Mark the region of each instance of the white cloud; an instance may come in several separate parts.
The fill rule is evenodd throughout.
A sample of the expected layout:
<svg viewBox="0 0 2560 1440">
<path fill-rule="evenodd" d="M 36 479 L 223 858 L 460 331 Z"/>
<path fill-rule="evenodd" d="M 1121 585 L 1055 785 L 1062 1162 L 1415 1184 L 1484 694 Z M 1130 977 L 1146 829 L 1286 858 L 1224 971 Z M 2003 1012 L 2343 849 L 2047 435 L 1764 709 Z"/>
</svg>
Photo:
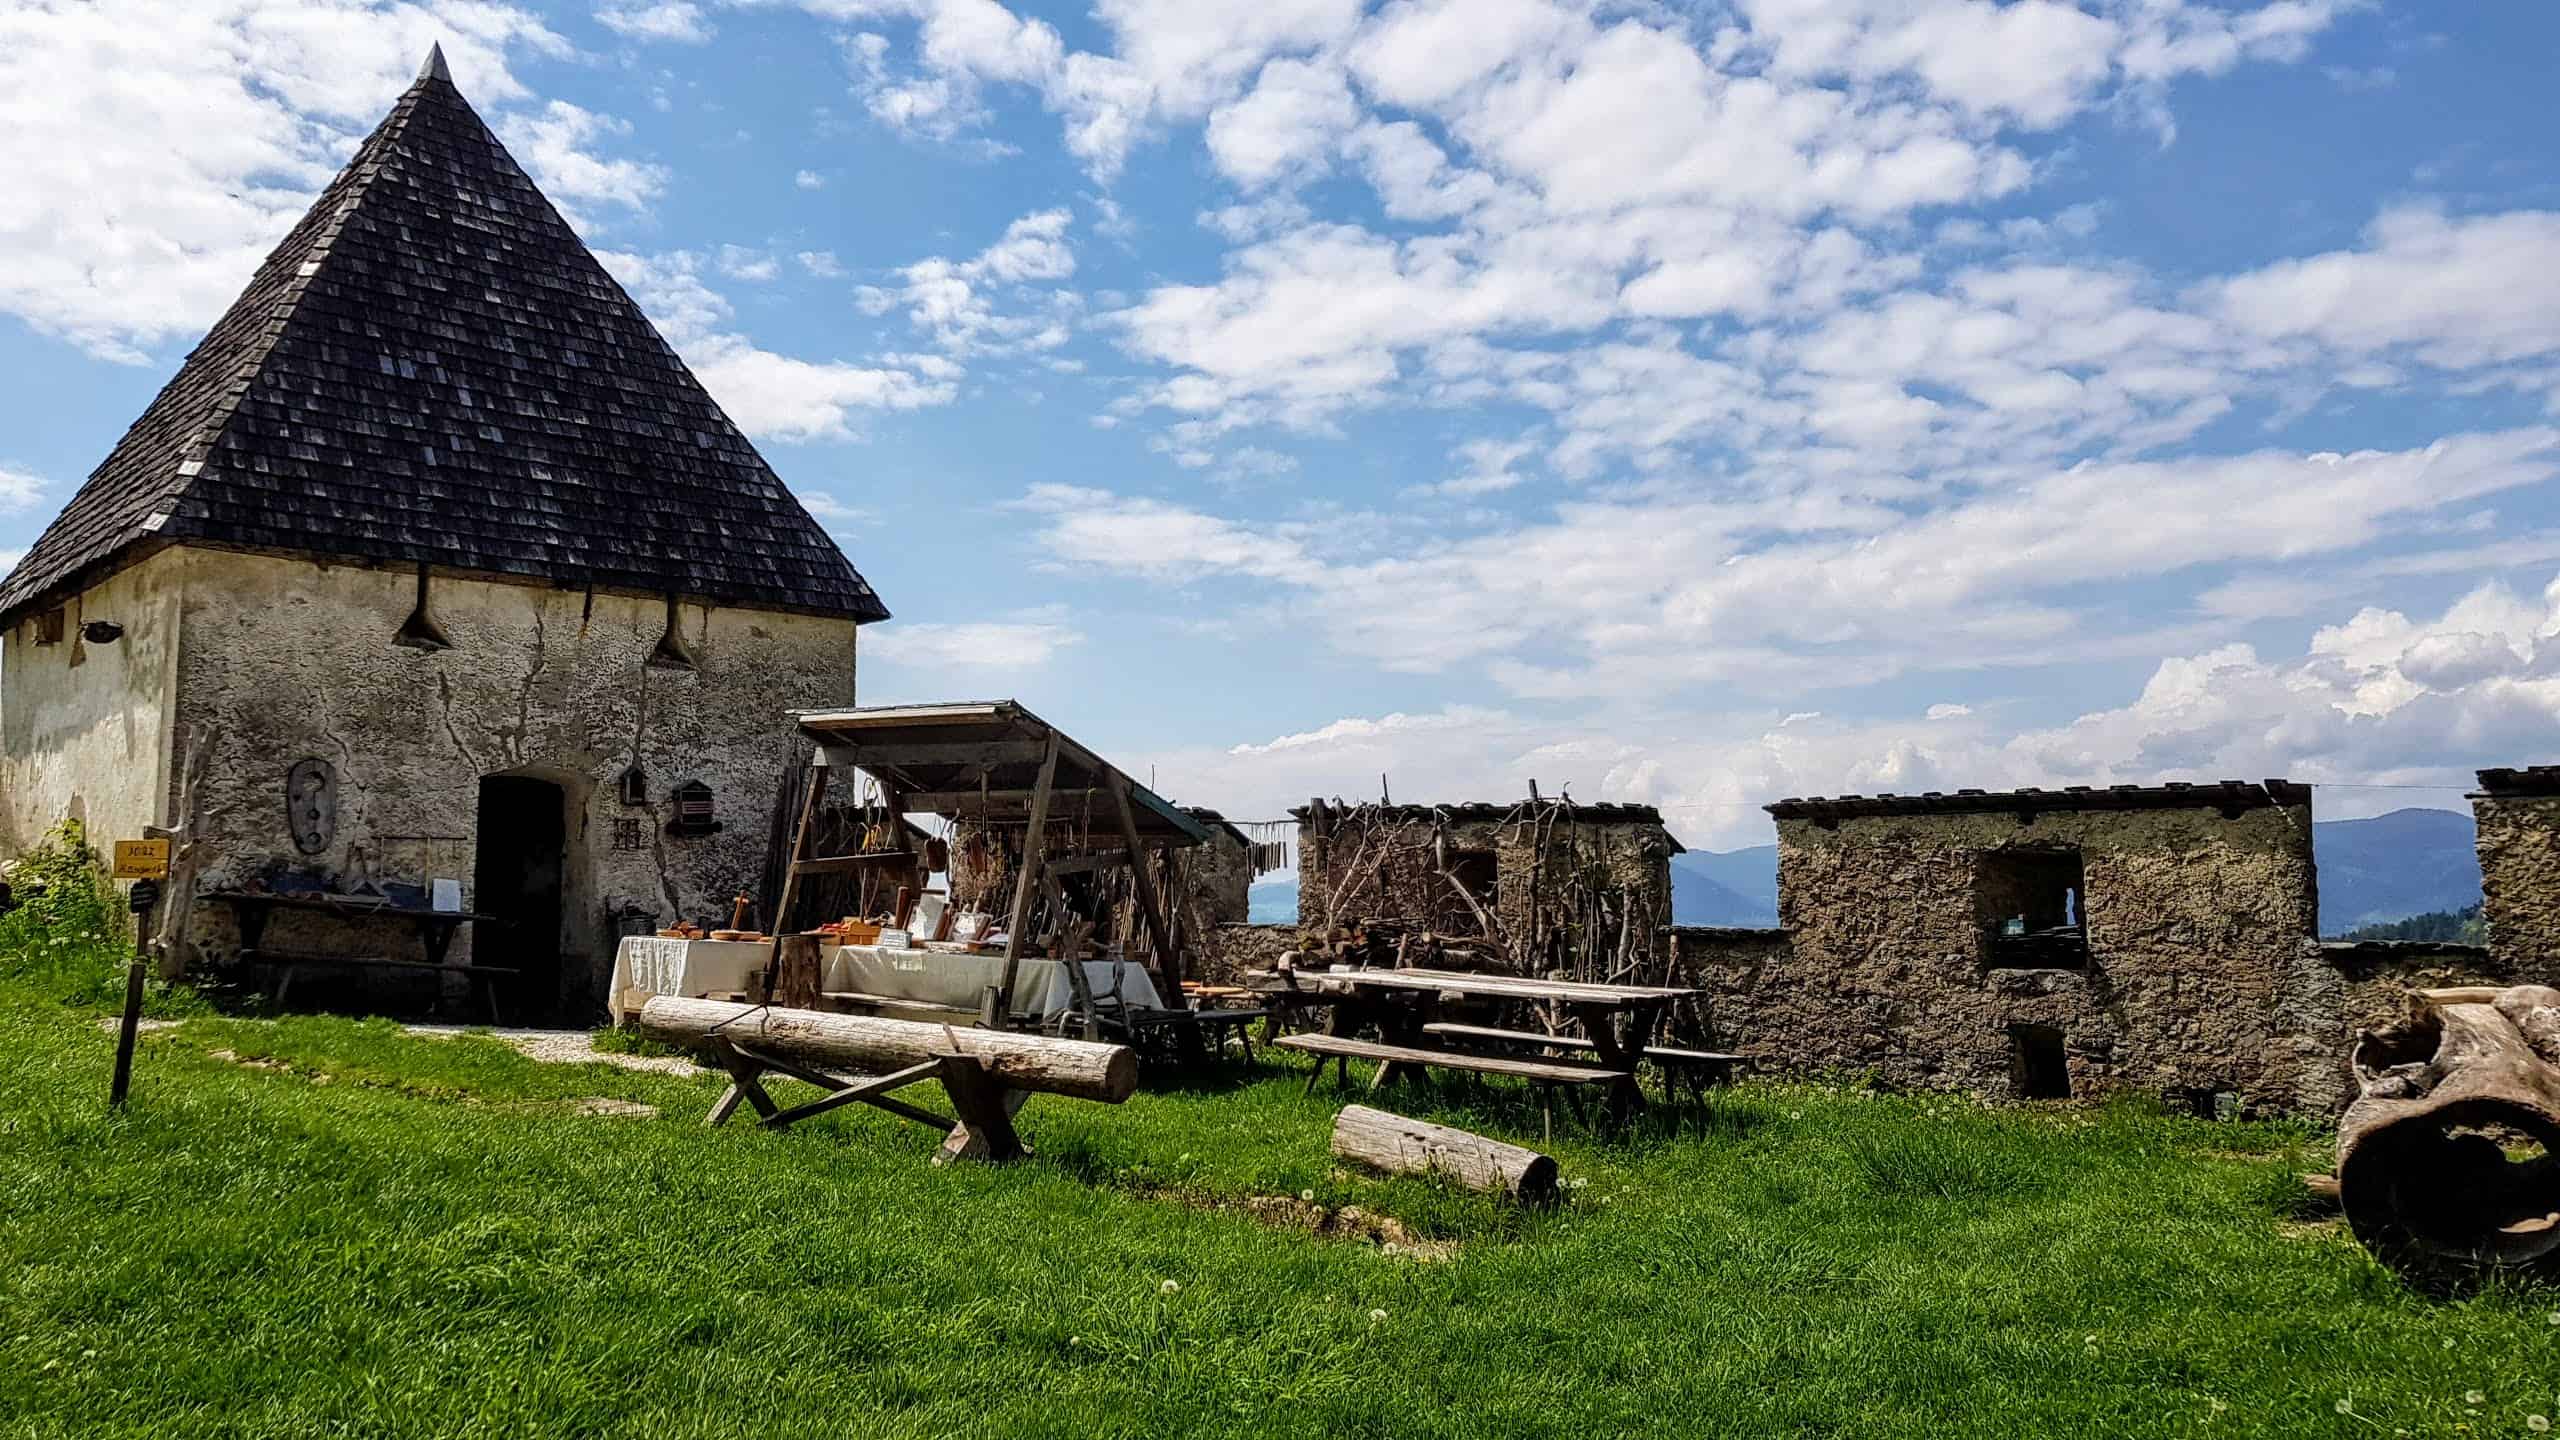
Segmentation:
<svg viewBox="0 0 2560 1440">
<path fill-rule="evenodd" d="M 631 39 L 692 44 L 706 43 L 714 33 L 704 16 L 702 5 L 687 0 L 602 0 L 595 14 L 600 23 L 619 34 Z"/>
<path fill-rule="evenodd" d="M 793 258 L 808 274 L 819 278 L 841 278 L 845 272 L 840 262 L 832 251 L 798 251 Z"/>
<path fill-rule="evenodd" d="M 1046 621 L 939 623 L 901 621 L 865 629 L 862 641 L 864 659 L 938 673 L 956 670 L 1014 671 L 1045 665 L 1061 652 L 1082 643 L 1083 636 L 1068 624 Z"/>
<path fill-rule="evenodd" d="M 1038 282 L 1062 281 L 1073 274 L 1077 260 L 1067 237 L 1072 218 L 1068 209 L 1056 208 L 1028 214 L 1012 222 L 995 242 L 971 259 L 930 258 L 901 268 L 896 286 L 864 286 L 856 292 L 857 304 L 874 315 L 903 308 L 915 328 L 931 333 L 937 345 L 954 355 L 988 351 L 1052 349 L 1069 338 L 1067 326 L 1081 301 L 1069 291 L 1038 288 Z M 1004 291 L 1031 302 L 1028 310 L 999 310 L 998 301 Z"/>
<path fill-rule="evenodd" d="M 537 112 L 501 115 L 494 126 L 549 199 L 581 225 L 577 206 L 591 204 L 643 209 L 663 191 L 670 173 L 661 165 L 628 159 L 608 159 L 594 152 L 599 139 L 628 135 L 629 124 L 556 99 Z"/>
<path fill-rule="evenodd" d="M 1577 499 L 1547 518 L 1371 557 L 1317 545 L 1320 528 L 1248 525 L 1157 500 L 1036 486 L 1025 505 L 1051 518 L 1042 547 L 1065 560 L 1177 583 L 1217 570 L 1298 586 L 1304 611 L 1338 648 L 1394 670 L 1476 667 L 1519 696 L 1662 694 L 1708 684 L 1768 689 L 1820 684 L 1850 668 L 1866 681 L 1908 670 L 2044 664 L 2065 639 L 2084 658 L 2109 645 L 2154 646 L 2156 633 L 2104 634 L 2060 598 L 2074 589 L 2219 565 L 2280 563 L 2357 550 L 2391 534 L 2413 516 L 2560 475 L 2560 431 L 2537 429 L 2452 437 L 2422 449 L 2342 455 L 2273 453 L 2167 461 L 2076 465 L 1922 514 L 1827 497 Z"/>
<path fill-rule="evenodd" d="M 43 499 L 47 488 L 45 480 L 30 471 L 0 462 L 0 513 L 21 511 L 31 508 Z"/>
<path fill-rule="evenodd" d="M 2456 370 L 2560 353 L 2560 290 L 2548 282 L 2560 255 L 2560 213 L 2536 210 L 2453 218 L 2430 209 L 2402 208 L 2385 212 L 2370 226 L 2367 247 L 2286 261 L 2209 286 L 2202 297 L 2225 321 L 2274 340 L 2308 339 L 2338 352 L 2362 354 L 2406 349 L 2427 364 Z"/>
<path fill-rule="evenodd" d="M 794 183 L 797 188 L 810 191 L 821 189 L 826 183 L 823 175 L 813 170 L 803 169 L 795 172 Z"/>
<path fill-rule="evenodd" d="M 1215 111 L 1208 120 L 1205 143 L 1222 173 L 1248 187 L 1257 187 L 1319 171 L 1337 142 L 1356 125 L 1361 113 L 1342 72 L 1333 65 L 1283 59 L 1266 65 L 1251 92 Z"/>
<path fill-rule="evenodd" d="M 1950 704 L 1859 718 L 1747 710 L 1685 712 L 1621 704 L 1533 712 L 1468 707 L 1343 719 L 1272 739 L 1138 756 L 1158 766 L 1166 789 L 1257 818 L 1386 772 L 1398 798 L 1431 802 L 1520 799 L 1533 777 L 1549 795 L 1569 784 L 1576 798 L 1661 804 L 1671 828 L 1691 845 L 1719 848 L 1765 842 L 1769 825 L 1760 807 L 1781 796 L 2278 777 L 2317 783 L 2466 786 L 2483 757 L 2541 757 L 2560 723 L 2560 579 L 2535 599 L 2483 585 L 2432 619 L 2373 609 L 2316 633 L 2297 656 L 2271 658 L 2237 644 L 2162 659 L 2131 697 L 2058 724 L 2005 729 L 1987 712 Z M 2321 792 L 2323 815 L 2367 809 L 2371 793 Z"/>
<path fill-rule="evenodd" d="M 842 536 L 851 535 L 873 518 L 872 511 L 848 503 L 831 492 L 800 488 L 793 493 L 806 510 L 832 533 Z"/>
<path fill-rule="evenodd" d="M 725 277 L 751 283 L 768 282 L 777 278 L 780 272 L 780 260 L 771 253 L 733 244 L 722 244 L 716 253 L 715 268 Z"/>
<path fill-rule="evenodd" d="M 148 347 L 199 334 L 241 290 L 260 261 L 411 79 L 431 43 L 442 42 L 454 74 L 478 104 L 511 107 L 529 98 L 509 59 L 569 54 L 569 44 L 525 10 L 497 3 L 422 5 L 399 0 L 347 0 L 321 7 L 284 0 L 104 0 L 0 8 L 0 173 L 8 176 L 9 203 L 0 209 L 0 310 L 103 357 L 142 364 Z M 573 184 L 588 167 L 564 144 L 546 157 Z"/>
<path fill-rule="evenodd" d="M 651 256 L 599 250 L 598 258 L 638 300 L 713 396 L 743 430 L 761 440 L 802 441 L 854 438 L 861 412 L 911 410 L 950 403 L 957 393 L 958 370 L 937 357 L 883 356 L 878 364 L 804 360 L 763 349 L 728 327 L 733 317 L 728 301 L 699 279 L 700 259 L 687 251 Z"/>
</svg>

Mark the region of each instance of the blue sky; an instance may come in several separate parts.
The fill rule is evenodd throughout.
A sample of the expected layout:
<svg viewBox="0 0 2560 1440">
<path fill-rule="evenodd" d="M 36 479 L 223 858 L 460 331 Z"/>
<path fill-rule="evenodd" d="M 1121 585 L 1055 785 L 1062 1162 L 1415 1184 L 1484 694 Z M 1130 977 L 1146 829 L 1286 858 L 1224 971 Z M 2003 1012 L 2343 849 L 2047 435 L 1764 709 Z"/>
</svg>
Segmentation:
<svg viewBox="0 0 2560 1440">
<path fill-rule="evenodd" d="M 0 551 L 28 544 L 440 39 L 458 82 L 878 587 L 898 618 L 865 631 L 865 701 L 1015 694 L 1183 798 L 1254 818 L 1315 793 L 1482 800 L 1542 790 L 1661 803 L 1684 838 L 1719 849 L 1763 838 L 1758 803 L 1785 794 L 2282 775 L 2323 783 L 2326 817 L 2455 798 L 2470 768 L 2560 759 L 2560 163 L 2551 158 L 2560 16 L 2552 7 L 1830 0 L 1585 7 L 1548 0 L 1106 0 L 1090 9 L 957 0 L 599 0 L 569 5 L 0 0 L 0 166 L 21 198 L 0 219 L 0 365 L 14 382 L 0 452 Z"/>
</svg>

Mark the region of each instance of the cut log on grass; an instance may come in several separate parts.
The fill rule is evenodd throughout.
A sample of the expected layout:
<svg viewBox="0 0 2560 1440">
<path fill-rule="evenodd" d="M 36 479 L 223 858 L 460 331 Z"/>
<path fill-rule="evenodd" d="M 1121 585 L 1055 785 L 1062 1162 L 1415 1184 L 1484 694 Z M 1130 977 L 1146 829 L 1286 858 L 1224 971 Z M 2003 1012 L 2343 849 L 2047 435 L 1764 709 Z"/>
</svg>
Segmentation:
<svg viewBox="0 0 2560 1440">
<path fill-rule="evenodd" d="M 1416 1120 L 1366 1106 L 1351 1105 L 1339 1113 L 1331 1138 L 1331 1154 L 1392 1173 L 1436 1174 L 1479 1191 L 1500 1192 L 1529 1203 L 1549 1203 L 1557 1196 L 1557 1164 L 1551 1156 L 1458 1129 Z"/>
<path fill-rule="evenodd" d="M 2497 990 L 2489 1001 L 2428 995 L 2407 1024 L 2362 1034 L 2352 1056 L 2362 1094 L 2341 1119 L 2337 1175 L 2341 1202 L 2355 1234 L 2378 1258 L 2416 1276 L 2443 1276 L 2510 1268 L 2560 1269 L 2560 991 L 2539 985 Z"/>
<path fill-rule="evenodd" d="M 987 1075 L 1009 1088 L 1114 1103 L 1125 1101 L 1136 1089 L 1138 1062 L 1134 1052 L 1123 1046 L 893 1019 L 662 996 L 651 998 L 640 1012 L 637 1029 L 644 1038 L 707 1054 L 721 1041 L 791 1060 L 872 1073 L 887 1073 L 931 1062 L 938 1052 L 955 1050 L 983 1061 Z"/>
</svg>

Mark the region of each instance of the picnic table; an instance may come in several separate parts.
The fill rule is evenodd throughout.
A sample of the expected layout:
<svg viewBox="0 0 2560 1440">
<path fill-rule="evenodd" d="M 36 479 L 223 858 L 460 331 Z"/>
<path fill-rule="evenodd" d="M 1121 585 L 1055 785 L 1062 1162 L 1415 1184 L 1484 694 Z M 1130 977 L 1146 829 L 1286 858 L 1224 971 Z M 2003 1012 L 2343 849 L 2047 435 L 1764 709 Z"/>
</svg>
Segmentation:
<svg viewBox="0 0 2560 1440">
<path fill-rule="evenodd" d="M 1393 1054 L 1362 1054 L 1379 1061 L 1378 1086 L 1400 1076 L 1406 1067 L 1488 1068 L 1466 1050 L 1431 1046 L 1430 1040 L 1496 1040 L 1587 1053 L 1591 1059 L 1580 1067 L 1607 1088 L 1612 1114 L 1621 1116 L 1644 1104 L 1635 1079 L 1636 1061 L 1645 1056 L 1663 1014 L 1674 1002 L 1703 993 L 1692 988 L 1625 985 L 1415 968 L 1330 971 L 1315 977 L 1320 986 L 1368 1003 L 1337 1005 L 1327 1035 L 1346 1040 L 1363 1024 L 1375 1025 Z M 1437 1021 L 1443 1003 L 1490 999 L 1552 1004 L 1574 1020 L 1579 1035 L 1546 1035 Z M 1548 1060 L 1531 1062 L 1552 1070 L 1568 1062 Z M 1326 1047 L 1295 1045 L 1321 1055 Z"/>
</svg>

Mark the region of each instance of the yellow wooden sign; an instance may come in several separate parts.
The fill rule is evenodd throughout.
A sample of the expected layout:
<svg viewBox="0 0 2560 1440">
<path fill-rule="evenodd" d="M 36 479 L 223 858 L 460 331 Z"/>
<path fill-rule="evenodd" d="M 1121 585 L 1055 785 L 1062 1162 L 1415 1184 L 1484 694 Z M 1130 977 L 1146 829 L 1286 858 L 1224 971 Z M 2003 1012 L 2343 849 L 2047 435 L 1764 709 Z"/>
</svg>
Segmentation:
<svg viewBox="0 0 2560 1440">
<path fill-rule="evenodd" d="M 114 843 L 113 874 L 115 879 L 163 879 L 169 874 L 170 844 L 165 840 L 119 840 Z"/>
</svg>

